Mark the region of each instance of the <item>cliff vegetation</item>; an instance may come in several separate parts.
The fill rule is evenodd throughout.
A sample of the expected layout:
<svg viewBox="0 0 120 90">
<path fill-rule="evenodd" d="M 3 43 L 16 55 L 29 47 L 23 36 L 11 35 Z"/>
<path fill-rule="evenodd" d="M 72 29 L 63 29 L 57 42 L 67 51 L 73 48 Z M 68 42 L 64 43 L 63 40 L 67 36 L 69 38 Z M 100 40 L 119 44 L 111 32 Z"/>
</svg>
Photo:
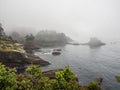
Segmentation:
<svg viewBox="0 0 120 90">
<path fill-rule="evenodd" d="M 101 90 L 101 88 L 99 84 L 100 83 L 98 83 L 94 81 L 89 84 L 85 86 L 80 85 L 79 82 L 78 82 L 74 79 L 76 76 L 76 75 L 72 73 L 71 69 L 68 67 L 67 66 L 64 70 L 60 71 L 57 71 L 55 74 L 55 79 L 51 79 L 48 77 L 44 76 L 42 71 L 39 66 L 32 65 L 26 69 L 26 73 L 25 75 L 21 74 L 16 74 L 16 70 L 15 68 L 11 69 L 0 63 L 0 89 L 3 90 Z"/>
</svg>

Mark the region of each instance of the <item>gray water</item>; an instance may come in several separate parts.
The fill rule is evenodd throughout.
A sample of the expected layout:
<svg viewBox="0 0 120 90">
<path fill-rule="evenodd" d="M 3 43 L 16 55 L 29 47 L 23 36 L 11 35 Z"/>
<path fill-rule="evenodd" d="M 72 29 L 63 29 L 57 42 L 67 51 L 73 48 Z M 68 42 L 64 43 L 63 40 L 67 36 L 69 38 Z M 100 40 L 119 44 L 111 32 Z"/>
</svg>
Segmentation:
<svg viewBox="0 0 120 90">
<path fill-rule="evenodd" d="M 120 83 L 117 82 L 115 78 L 115 75 L 120 75 L 120 42 L 116 42 L 112 43 L 107 43 L 107 45 L 97 48 L 91 48 L 87 46 L 75 45 L 67 45 L 63 47 L 57 47 L 62 49 L 61 53 L 63 54 L 56 56 L 51 55 L 51 52 L 53 48 L 57 48 L 56 47 L 44 48 L 43 49 L 44 53 L 39 52 L 35 52 L 35 55 L 37 55 L 44 59 L 45 60 L 50 62 L 51 64 L 51 65 L 44 67 L 42 67 L 43 69 L 44 70 L 59 69 L 69 65 L 72 69 L 75 74 L 77 74 L 78 77 L 81 84 L 84 85 L 85 85 L 94 80 L 97 78 L 102 77 L 104 79 L 102 85 L 102 87 L 106 90 L 120 90 Z"/>
</svg>

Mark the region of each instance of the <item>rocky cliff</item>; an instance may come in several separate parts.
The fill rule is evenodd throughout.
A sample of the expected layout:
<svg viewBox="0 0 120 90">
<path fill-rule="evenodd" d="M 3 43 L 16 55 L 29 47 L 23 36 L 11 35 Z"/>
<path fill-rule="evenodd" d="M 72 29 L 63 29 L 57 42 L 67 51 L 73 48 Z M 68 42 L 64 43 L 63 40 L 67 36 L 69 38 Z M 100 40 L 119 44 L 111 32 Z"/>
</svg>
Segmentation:
<svg viewBox="0 0 120 90">
<path fill-rule="evenodd" d="M 27 52 L 23 49 L 23 45 L 19 44 L 20 43 L 16 43 L 9 41 L 0 41 L 0 62 L 1 62 L 8 66 L 13 67 L 19 67 L 26 66 L 30 64 L 35 64 L 41 66 L 49 65 L 49 62 L 45 61 L 39 57 L 37 57 L 37 56 L 26 53 Z"/>
</svg>

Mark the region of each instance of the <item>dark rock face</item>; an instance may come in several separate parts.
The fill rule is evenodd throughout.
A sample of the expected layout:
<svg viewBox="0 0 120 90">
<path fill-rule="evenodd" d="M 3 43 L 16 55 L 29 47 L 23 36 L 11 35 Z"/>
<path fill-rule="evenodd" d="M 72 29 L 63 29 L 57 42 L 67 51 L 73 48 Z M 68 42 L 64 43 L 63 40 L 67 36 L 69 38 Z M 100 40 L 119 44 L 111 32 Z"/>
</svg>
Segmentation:
<svg viewBox="0 0 120 90">
<path fill-rule="evenodd" d="M 45 66 L 50 64 L 50 63 L 46 61 L 39 57 L 32 54 L 28 54 L 28 58 L 31 62 L 33 64 L 41 66 Z"/>
<path fill-rule="evenodd" d="M 0 51 L 0 62 L 1 62 L 6 65 L 10 67 L 23 67 L 27 66 L 31 64 L 33 64 L 41 66 L 45 66 L 51 64 L 49 62 L 45 61 L 42 59 L 34 55 L 19 53 L 21 52 L 12 52 L 14 51 L 8 52 Z"/>
<path fill-rule="evenodd" d="M 21 63 L 22 63 L 26 62 L 27 59 L 24 54 L 17 52 L 11 52 L 13 51 L 9 52 L 0 51 L 0 60 L 3 60 L 1 61 L 6 63 L 7 62 Z M 25 62 L 23 62 L 23 61 L 24 61 Z"/>
</svg>

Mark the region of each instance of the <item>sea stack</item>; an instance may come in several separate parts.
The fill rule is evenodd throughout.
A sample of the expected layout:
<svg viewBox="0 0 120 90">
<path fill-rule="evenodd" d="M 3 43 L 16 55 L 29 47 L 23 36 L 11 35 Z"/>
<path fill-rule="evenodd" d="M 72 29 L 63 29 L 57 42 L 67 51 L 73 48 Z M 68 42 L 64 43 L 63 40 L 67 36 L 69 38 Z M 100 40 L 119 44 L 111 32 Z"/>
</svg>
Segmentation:
<svg viewBox="0 0 120 90">
<path fill-rule="evenodd" d="M 91 40 L 88 42 L 88 45 L 91 47 L 98 47 L 106 44 L 104 43 L 100 40 L 95 37 L 93 37 L 89 39 Z"/>
</svg>

